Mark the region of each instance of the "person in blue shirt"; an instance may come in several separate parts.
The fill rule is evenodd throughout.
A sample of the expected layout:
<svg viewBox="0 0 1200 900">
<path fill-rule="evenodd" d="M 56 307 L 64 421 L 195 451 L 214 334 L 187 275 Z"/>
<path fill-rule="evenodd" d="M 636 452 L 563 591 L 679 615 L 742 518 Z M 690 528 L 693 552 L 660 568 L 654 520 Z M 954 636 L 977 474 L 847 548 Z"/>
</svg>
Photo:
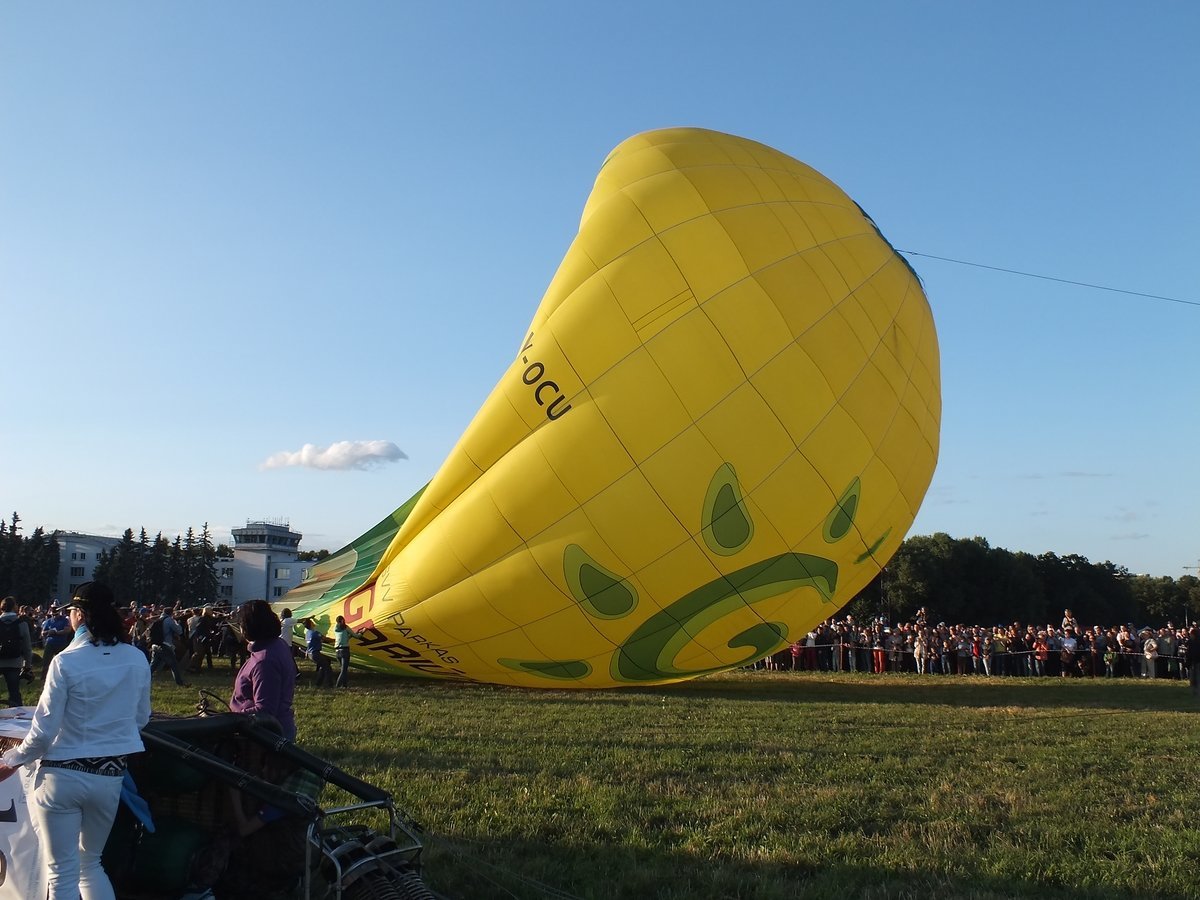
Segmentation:
<svg viewBox="0 0 1200 900">
<path fill-rule="evenodd" d="M 57 605 L 51 605 L 48 616 L 43 622 L 41 627 L 42 645 L 42 662 L 43 678 L 48 671 L 51 662 L 56 655 L 68 646 L 75 631 L 70 626 L 67 616 L 62 614 Z"/>
<path fill-rule="evenodd" d="M 306 642 L 306 654 L 314 663 L 316 667 L 316 675 L 315 686 L 319 687 L 327 685 L 332 686 L 333 676 L 330 661 L 322 652 L 323 634 L 317 629 L 313 618 L 304 619 Z"/>
</svg>

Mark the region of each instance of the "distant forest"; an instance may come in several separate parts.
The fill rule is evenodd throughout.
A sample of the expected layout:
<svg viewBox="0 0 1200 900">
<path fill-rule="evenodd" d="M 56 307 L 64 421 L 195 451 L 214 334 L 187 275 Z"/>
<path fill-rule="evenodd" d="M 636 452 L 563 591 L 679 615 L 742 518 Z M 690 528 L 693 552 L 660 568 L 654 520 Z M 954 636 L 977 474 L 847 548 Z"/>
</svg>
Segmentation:
<svg viewBox="0 0 1200 900">
<path fill-rule="evenodd" d="M 912 621 L 918 609 L 926 607 L 928 621 L 961 624 L 1060 623 L 1064 609 L 1071 609 L 1080 624 L 1180 624 L 1200 618 L 1200 579 L 1190 575 L 1178 578 L 1135 575 L 1111 562 L 1093 563 L 1081 555 L 1032 554 L 991 547 L 985 538 L 956 539 L 944 533 L 909 537 L 879 575 L 843 609 L 857 618 L 883 616 L 892 622 Z"/>
</svg>

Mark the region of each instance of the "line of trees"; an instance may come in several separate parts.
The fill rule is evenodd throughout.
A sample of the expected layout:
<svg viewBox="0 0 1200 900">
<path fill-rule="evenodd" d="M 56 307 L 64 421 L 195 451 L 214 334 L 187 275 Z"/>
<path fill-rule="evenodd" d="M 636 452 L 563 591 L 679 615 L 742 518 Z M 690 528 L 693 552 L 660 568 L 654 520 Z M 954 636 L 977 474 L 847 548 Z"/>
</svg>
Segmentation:
<svg viewBox="0 0 1200 900">
<path fill-rule="evenodd" d="M 1146 624 L 1200 620 L 1200 579 L 1188 575 L 1178 579 L 1135 574 L 1110 562 L 1094 563 L 1079 555 L 1031 554 L 990 547 L 984 538 L 955 539 L 944 533 L 907 538 L 884 571 L 844 609 L 858 618 L 884 615 L 892 622 L 912 621 L 920 608 L 924 607 L 933 621 L 974 624 L 1059 623 L 1064 609 L 1071 609 L 1081 624 Z"/>
<path fill-rule="evenodd" d="M 191 526 L 184 535 L 169 541 L 159 532 L 152 541 L 143 527 L 136 541 L 130 528 L 125 531 L 119 544 L 110 551 L 102 552 L 94 576 L 95 580 L 103 582 L 111 588 L 120 602 L 143 604 L 173 604 L 178 602 L 187 607 L 216 601 L 219 587 L 216 566 L 218 554 L 206 522 L 198 536 Z"/>
<path fill-rule="evenodd" d="M 46 535 L 40 525 L 29 537 L 21 537 L 20 516 L 14 511 L 10 521 L 0 520 L 0 597 L 13 595 L 27 602 L 39 603 L 50 597 L 58 574 L 60 547 L 54 535 Z"/>
</svg>

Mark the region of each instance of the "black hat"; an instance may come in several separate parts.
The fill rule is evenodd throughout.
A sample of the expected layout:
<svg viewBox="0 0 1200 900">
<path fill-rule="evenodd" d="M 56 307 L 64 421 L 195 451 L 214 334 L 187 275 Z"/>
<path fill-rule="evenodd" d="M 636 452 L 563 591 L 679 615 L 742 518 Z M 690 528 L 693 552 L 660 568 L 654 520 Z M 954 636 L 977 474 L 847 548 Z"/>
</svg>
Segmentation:
<svg viewBox="0 0 1200 900">
<path fill-rule="evenodd" d="M 81 585 L 74 593 L 70 601 L 63 605 L 62 609 L 77 608 L 86 613 L 90 612 L 98 606 L 115 606 L 115 599 L 113 593 L 109 587 L 99 582 L 90 581 Z"/>
</svg>

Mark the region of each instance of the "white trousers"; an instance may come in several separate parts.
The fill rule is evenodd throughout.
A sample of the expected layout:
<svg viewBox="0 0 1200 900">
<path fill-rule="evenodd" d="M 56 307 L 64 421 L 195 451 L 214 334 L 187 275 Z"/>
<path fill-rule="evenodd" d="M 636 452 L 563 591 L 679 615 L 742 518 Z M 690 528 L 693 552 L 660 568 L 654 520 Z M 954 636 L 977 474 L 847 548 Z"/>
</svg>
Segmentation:
<svg viewBox="0 0 1200 900">
<path fill-rule="evenodd" d="M 122 781 L 120 777 L 98 775 L 66 769 L 39 767 L 29 808 L 32 820 L 38 835 L 46 873 L 49 900 L 115 900 L 113 888 L 100 862 L 119 804 Z"/>
</svg>

